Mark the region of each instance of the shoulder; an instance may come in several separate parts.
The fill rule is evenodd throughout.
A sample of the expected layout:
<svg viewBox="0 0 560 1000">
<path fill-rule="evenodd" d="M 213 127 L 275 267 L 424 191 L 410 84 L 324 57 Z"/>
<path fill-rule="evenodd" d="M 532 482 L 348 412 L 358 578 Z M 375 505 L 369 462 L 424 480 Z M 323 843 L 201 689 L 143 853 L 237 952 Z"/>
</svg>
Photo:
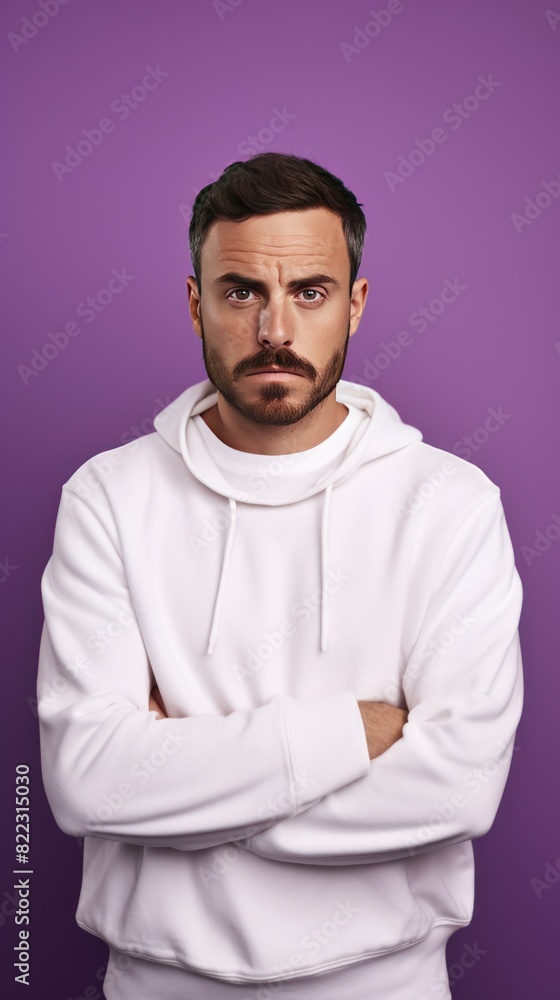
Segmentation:
<svg viewBox="0 0 560 1000">
<path fill-rule="evenodd" d="M 182 458 L 168 446 L 155 431 L 115 447 L 95 454 L 83 462 L 70 476 L 63 485 L 63 489 L 77 495 L 91 506 L 95 506 L 97 496 L 105 495 L 117 500 L 120 493 L 129 497 L 159 476 L 164 476 L 166 466 L 173 465 Z"/>
<path fill-rule="evenodd" d="M 500 487 L 479 467 L 455 454 L 420 441 L 410 445 L 406 474 L 401 481 L 395 503 L 399 517 L 408 520 L 413 515 L 420 515 L 420 522 L 428 521 L 441 528 L 446 524 L 452 532 L 479 506 L 492 497 L 500 498 Z"/>
</svg>

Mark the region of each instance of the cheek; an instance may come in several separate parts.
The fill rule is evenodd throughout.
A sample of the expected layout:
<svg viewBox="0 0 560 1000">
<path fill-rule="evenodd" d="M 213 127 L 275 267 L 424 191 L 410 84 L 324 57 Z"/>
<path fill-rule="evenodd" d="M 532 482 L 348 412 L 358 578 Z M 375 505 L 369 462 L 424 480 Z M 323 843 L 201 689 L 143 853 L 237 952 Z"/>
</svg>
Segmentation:
<svg viewBox="0 0 560 1000">
<path fill-rule="evenodd" d="M 210 303 L 204 315 L 205 333 L 207 325 L 216 343 L 224 344 L 241 344 L 244 339 L 258 331 L 260 318 L 263 311 L 249 310 L 234 307 L 224 301 L 216 303 Z"/>
<path fill-rule="evenodd" d="M 302 349 L 315 356 L 320 363 L 327 363 L 336 352 L 343 350 L 349 331 L 349 317 L 347 311 L 341 309 L 330 312 L 329 316 L 317 317 L 303 327 L 299 335 L 299 343 Z"/>
<path fill-rule="evenodd" d="M 260 347 L 257 336 L 246 328 L 247 323 L 233 322 L 229 316 L 227 322 L 218 320 L 214 321 L 204 318 L 204 336 L 207 352 L 211 354 L 215 359 L 228 366 L 233 366 L 243 359 L 254 356 Z"/>
</svg>

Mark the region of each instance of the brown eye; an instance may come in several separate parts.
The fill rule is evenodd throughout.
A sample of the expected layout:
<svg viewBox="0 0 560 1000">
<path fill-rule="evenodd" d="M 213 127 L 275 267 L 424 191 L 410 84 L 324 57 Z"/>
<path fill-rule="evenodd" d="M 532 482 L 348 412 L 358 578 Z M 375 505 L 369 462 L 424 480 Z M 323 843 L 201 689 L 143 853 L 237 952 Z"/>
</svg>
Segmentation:
<svg viewBox="0 0 560 1000">
<path fill-rule="evenodd" d="M 251 294 L 249 289 L 239 288 L 240 289 L 235 289 L 228 293 L 227 297 L 228 299 L 235 296 L 239 293 L 246 293 Z M 243 302 L 249 300 L 240 298 L 234 298 L 233 301 Z"/>
</svg>

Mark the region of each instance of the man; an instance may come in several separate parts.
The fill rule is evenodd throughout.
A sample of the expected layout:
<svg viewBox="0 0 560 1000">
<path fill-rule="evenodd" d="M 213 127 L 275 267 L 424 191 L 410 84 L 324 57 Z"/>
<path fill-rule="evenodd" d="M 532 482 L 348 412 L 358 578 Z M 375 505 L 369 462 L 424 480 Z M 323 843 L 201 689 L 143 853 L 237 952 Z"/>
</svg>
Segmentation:
<svg viewBox="0 0 560 1000">
<path fill-rule="evenodd" d="M 473 839 L 489 831 L 503 794 L 522 708 L 523 684 L 518 626 L 523 594 L 498 488 L 479 468 L 427 443 L 376 390 L 341 379 L 349 337 L 356 332 L 365 306 L 369 283 L 358 276 L 366 222 L 358 202 L 340 180 L 310 160 L 268 152 L 231 165 L 196 197 L 189 233 L 194 274 L 187 279 L 190 314 L 209 378 L 190 386 L 155 418 L 155 433 L 87 460 L 63 486 L 51 558 L 41 580 L 45 619 L 40 651 L 38 697 L 44 784 L 55 819 L 65 833 L 85 836 L 83 882 L 76 918 L 79 925 L 109 943 L 106 997 L 301 998 L 412 1000 L 450 996 L 444 948 L 449 937 L 473 918 Z"/>
</svg>

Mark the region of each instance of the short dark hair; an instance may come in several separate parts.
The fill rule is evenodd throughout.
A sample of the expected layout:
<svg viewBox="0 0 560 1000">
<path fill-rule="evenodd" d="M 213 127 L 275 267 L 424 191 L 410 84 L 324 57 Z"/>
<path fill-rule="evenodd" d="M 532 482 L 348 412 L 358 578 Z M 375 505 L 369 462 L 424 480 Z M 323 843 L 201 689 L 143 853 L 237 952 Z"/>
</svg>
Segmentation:
<svg viewBox="0 0 560 1000">
<path fill-rule="evenodd" d="M 355 196 L 340 179 L 310 159 L 277 152 L 268 152 L 254 155 L 245 161 L 236 161 L 228 165 L 217 180 L 201 189 L 194 201 L 189 230 L 190 253 L 197 284 L 201 292 L 201 249 L 210 227 L 216 220 L 244 221 L 252 216 L 322 207 L 328 208 L 340 217 L 350 260 L 350 293 L 361 263 L 366 227 L 365 216 Z"/>
</svg>

